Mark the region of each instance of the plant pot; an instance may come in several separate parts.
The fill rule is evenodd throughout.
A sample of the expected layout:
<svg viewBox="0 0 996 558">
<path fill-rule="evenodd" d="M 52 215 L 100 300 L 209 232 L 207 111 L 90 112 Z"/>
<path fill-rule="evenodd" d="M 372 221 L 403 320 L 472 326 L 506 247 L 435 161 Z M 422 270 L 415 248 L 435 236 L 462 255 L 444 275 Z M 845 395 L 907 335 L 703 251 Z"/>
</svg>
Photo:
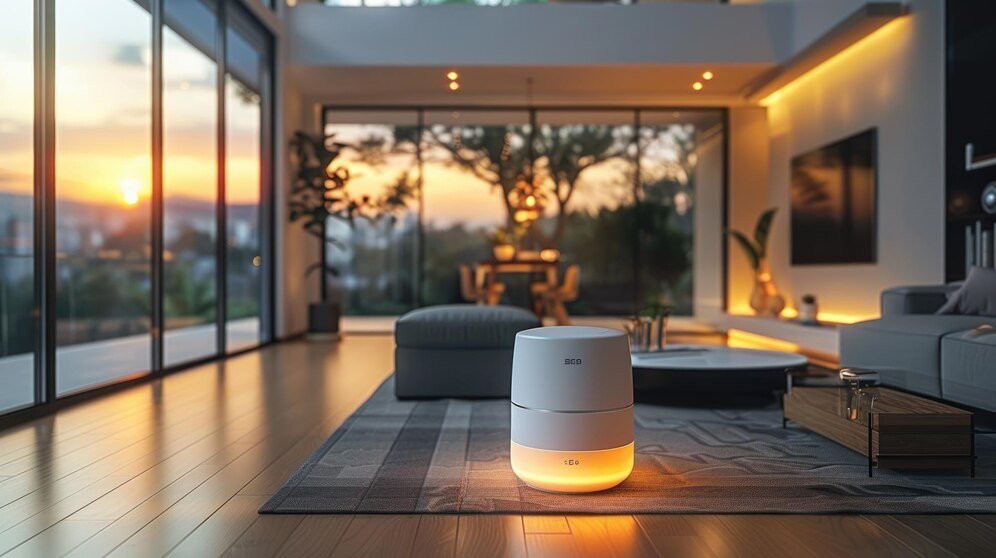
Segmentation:
<svg viewBox="0 0 996 558">
<path fill-rule="evenodd" d="M 493 254 L 496 260 L 501 261 L 509 261 L 515 258 L 516 250 L 515 246 L 510 244 L 497 244 L 493 246 Z"/>
<path fill-rule="evenodd" d="M 779 294 L 777 287 L 771 277 L 766 261 L 763 261 L 756 271 L 754 277 L 754 284 L 750 298 L 750 306 L 759 316 L 778 317 L 785 306 L 785 300 L 783 296 Z"/>
<path fill-rule="evenodd" d="M 329 302 L 323 303 L 310 303 L 308 311 L 308 337 L 316 339 L 337 339 L 339 336 L 339 327 L 341 311 L 339 303 Z"/>
<path fill-rule="evenodd" d="M 798 311 L 798 322 L 805 324 L 814 324 L 818 323 L 818 307 L 817 303 L 806 303 L 804 302 L 800 304 Z"/>
</svg>

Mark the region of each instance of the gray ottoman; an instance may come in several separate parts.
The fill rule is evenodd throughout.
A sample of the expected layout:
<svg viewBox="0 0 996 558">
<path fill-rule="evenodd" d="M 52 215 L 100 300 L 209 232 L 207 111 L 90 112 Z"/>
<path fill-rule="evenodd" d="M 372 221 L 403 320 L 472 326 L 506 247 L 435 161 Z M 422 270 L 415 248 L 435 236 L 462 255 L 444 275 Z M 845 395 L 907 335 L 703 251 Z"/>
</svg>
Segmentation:
<svg viewBox="0 0 996 558">
<path fill-rule="evenodd" d="M 941 342 L 941 357 L 942 365 L 941 380 L 943 397 L 953 399 L 966 404 L 991 411 L 996 411 L 996 334 L 991 331 L 981 334 L 971 331 L 958 332 L 945 336 Z"/>
<path fill-rule="evenodd" d="M 477 398 L 510 396 L 512 357 L 515 336 L 518 331 L 542 326 L 540 319 L 530 312 L 519 308 L 504 306 L 444 305 L 424 308 L 407 313 L 398 320 L 395 327 L 395 384 L 397 398 L 431 398 L 458 397 Z"/>
</svg>

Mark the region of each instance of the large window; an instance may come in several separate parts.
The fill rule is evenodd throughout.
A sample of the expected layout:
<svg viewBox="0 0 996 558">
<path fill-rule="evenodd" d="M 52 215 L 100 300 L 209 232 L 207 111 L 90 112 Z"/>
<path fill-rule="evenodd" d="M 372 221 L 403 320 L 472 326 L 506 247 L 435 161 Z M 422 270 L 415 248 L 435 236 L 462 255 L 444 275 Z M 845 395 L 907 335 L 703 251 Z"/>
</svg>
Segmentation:
<svg viewBox="0 0 996 558">
<path fill-rule="evenodd" d="M 406 218 L 412 221 L 404 234 L 385 228 L 343 229 L 337 237 L 344 245 L 330 249 L 332 254 L 367 254 L 371 262 L 392 261 L 373 255 L 404 252 L 408 236 L 415 236 L 415 275 L 408 295 L 400 285 L 389 293 L 370 286 L 383 284 L 386 277 L 405 277 L 398 269 L 372 262 L 375 271 L 355 272 L 363 265 L 343 256 L 347 272 L 338 284 L 349 314 L 398 313 L 404 305 L 374 305 L 374 301 L 414 299 L 417 305 L 461 302 L 457 268 L 491 258 L 491 237 L 499 228 L 515 232 L 520 250 L 536 252 L 553 248 L 561 253 L 561 270 L 574 263 L 582 268 L 582 296 L 568 308 L 575 315 L 631 315 L 651 299 L 665 298 L 681 314 L 692 313 L 693 221 L 699 139 L 723 126 L 721 110 L 486 110 L 479 108 L 437 110 L 353 111 L 341 108 L 326 111 L 326 131 L 346 146 L 335 164 L 351 171 L 353 193 L 371 193 L 419 170 L 415 194 L 406 206 Z M 528 227 L 520 227 L 516 197 L 524 186 L 535 194 L 536 214 Z M 504 303 L 526 305 L 529 278 L 507 276 Z M 708 164 L 721 167 L 722 161 L 710 157 Z"/>
<path fill-rule="evenodd" d="M 151 187 L 151 15 L 133 0 L 61 0 L 56 3 L 56 156 L 58 321 L 56 331 L 58 347 L 57 390 L 60 395 L 151 369 L 150 247 Z M 94 21 L 113 21 L 115 25 L 93 25 Z"/>
<path fill-rule="evenodd" d="M 33 194 L 34 185 L 33 132 L 34 96 L 32 59 L 33 55 L 33 0 L 13 0 L 5 3 L 0 21 L 0 412 L 30 404 L 34 401 L 35 336 L 34 301 L 34 225 Z"/>
<path fill-rule="evenodd" d="M 419 170 L 416 145 L 417 115 L 416 111 L 349 111 L 331 117 L 327 132 L 335 136 L 335 141 L 345 145 L 338 161 L 349 168 L 353 177 L 350 186 L 353 194 L 379 200 L 390 197 L 402 203 L 398 210 L 382 216 L 356 219 L 352 223 L 333 219 L 328 225 L 328 236 L 338 241 L 327 246 L 329 265 L 337 271 L 332 284 L 343 295 L 341 300 L 346 313 L 374 315 L 398 315 L 414 307 L 418 237 L 418 200 Z"/>
<path fill-rule="evenodd" d="M 135 377 L 165 372 L 187 363 L 253 347 L 272 338 L 271 264 L 266 254 L 272 235 L 271 45 L 267 31 L 234 0 L 53 0 L 54 18 L 43 18 L 43 2 L 13 0 L 4 3 L 0 20 L 0 413 Z"/>
<path fill-rule="evenodd" d="M 214 51 L 210 42 L 198 39 L 196 30 L 177 24 L 178 31 L 166 27 L 163 36 L 163 91 L 164 309 L 164 365 L 169 366 L 217 354 L 217 301 L 216 292 L 217 264 L 217 65 L 213 59 Z M 209 30 L 216 26 L 213 12 L 203 8 L 198 15 Z"/>
<path fill-rule="evenodd" d="M 249 16 L 232 4 L 226 34 L 228 72 L 225 84 L 225 140 L 226 148 L 225 198 L 227 233 L 227 301 L 226 337 L 228 350 L 232 351 L 258 344 L 263 336 L 261 312 L 264 301 L 262 270 L 264 264 L 263 243 L 263 207 L 261 202 L 264 190 L 262 160 L 263 95 L 266 89 L 268 57 L 265 37 L 250 21 Z"/>
</svg>

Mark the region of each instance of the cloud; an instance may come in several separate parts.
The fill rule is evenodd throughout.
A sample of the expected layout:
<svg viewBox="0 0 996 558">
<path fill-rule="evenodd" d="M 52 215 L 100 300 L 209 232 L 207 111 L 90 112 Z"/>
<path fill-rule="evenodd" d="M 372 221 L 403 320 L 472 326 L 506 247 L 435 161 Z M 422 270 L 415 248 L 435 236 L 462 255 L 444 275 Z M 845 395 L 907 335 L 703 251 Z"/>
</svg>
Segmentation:
<svg viewBox="0 0 996 558">
<path fill-rule="evenodd" d="M 138 44 L 127 44 L 118 46 L 112 59 L 119 64 L 130 66 L 145 66 L 146 64 L 143 53 L 145 46 Z"/>
</svg>

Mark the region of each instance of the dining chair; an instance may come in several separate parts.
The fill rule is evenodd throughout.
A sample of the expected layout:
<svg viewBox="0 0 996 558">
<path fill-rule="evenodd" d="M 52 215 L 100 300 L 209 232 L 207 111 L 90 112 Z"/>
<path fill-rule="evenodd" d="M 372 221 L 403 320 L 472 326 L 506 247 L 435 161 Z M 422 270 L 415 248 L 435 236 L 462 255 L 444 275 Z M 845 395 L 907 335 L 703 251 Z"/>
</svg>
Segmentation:
<svg viewBox="0 0 996 558">
<path fill-rule="evenodd" d="M 559 286 L 551 287 L 545 284 L 539 283 L 535 284 L 531 287 L 534 294 L 542 300 L 545 314 L 553 317 L 557 325 L 570 325 L 570 319 L 564 304 L 577 300 L 579 294 L 580 276 L 580 266 L 575 264 L 568 267 L 565 273 L 563 281 Z"/>
<path fill-rule="evenodd" d="M 493 306 L 498 304 L 505 290 L 505 286 L 502 282 L 494 281 L 489 283 L 485 274 L 479 272 L 475 273 L 466 265 L 460 264 L 459 268 L 461 296 L 465 300 L 476 304 Z"/>
</svg>

